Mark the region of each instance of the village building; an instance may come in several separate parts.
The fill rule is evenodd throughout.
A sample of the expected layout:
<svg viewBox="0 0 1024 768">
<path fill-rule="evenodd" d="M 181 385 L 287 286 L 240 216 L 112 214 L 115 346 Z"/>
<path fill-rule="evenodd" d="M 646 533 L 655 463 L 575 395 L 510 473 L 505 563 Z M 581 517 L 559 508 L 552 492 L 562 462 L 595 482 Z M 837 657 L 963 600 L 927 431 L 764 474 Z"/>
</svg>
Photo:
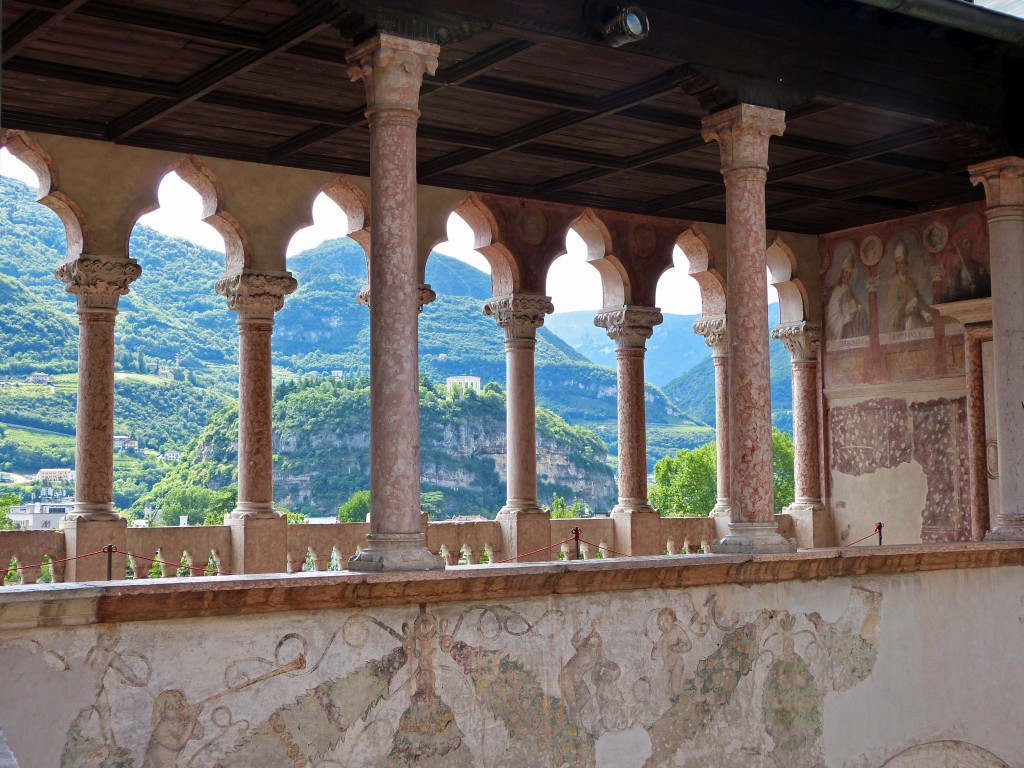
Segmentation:
<svg viewBox="0 0 1024 768">
<path fill-rule="evenodd" d="M 39 199 L 64 221 L 69 250 L 54 274 L 77 302 L 79 350 L 75 504 L 58 531 L 0 531 L 0 564 L 18 567 L 21 585 L 0 588 L 0 740 L 19 765 L 372 766 L 831 766 L 1024 765 L 1024 742 L 1015 718 L 1024 684 L 1019 658 L 1024 570 L 1024 20 L 961 0 L 659 1 L 642 6 L 590 1 L 222 0 L 216 3 L 8 0 L 4 7 L 3 144 L 39 174 Z M 146 255 L 131 252 L 129 234 L 172 169 L 203 196 L 205 218 L 226 240 L 225 271 L 215 287 L 239 320 L 238 503 L 221 526 L 130 529 L 113 507 L 114 348 L 119 302 L 144 275 Z M 284 255 L 320 192 L 338 204 L 367 255 L 371 407 L 370 521 L 294 526 L 275 508 L 271 354 L 275 314 L 297 287 Z M 492 296 L 480 307 L 504 336 L 507 372 L 506 501 L 495 520 L 428 523 L 420 509 L 417 318 L 438 297 L 424 279 L 426 260 L 456 212 L 491 267 Z M 604 305 L 594 319 L 617 349 L 618 501 L 607 518 L 552 520 L 538 503 L 534 365 L 537 332 L 553 309 L 545 276 L 575 230 L 601 278 Z M 695 326 L 715 358 L 718 500 L 709 518 L 662 518 L 646 493 L 645 345 L 664 318 L 653 300 L 661 274 L 682 267 L 699 282 L 704 312 Z M 785 343 L 792 361 L 796 500 L 783 514 L 773 514 L 769 334 Z M 767 327 L 768 279 L 780 294 L 780 324 Z M 56 587 L 35 587 L 43 554 L 53 558 Z"/>
</svg>

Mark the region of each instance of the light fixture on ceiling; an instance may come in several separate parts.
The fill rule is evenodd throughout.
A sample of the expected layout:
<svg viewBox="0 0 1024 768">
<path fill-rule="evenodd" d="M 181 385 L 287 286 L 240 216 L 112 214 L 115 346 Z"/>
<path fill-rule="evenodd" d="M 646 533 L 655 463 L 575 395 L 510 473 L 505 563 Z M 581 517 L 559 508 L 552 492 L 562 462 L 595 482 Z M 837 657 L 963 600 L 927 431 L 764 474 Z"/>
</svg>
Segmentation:
<svg viewBox="0 0 1024 768">
<path fill-rule="evenodd" d="M 619 47 L 623 45 L 645 39 L 649 35 L 650 26 L 647 14 L 639 6 L 625 6 L 616 8 L 611 18 L 604 22 L 600 30 L 605 42 L 614 47 Z"/>
</svg>

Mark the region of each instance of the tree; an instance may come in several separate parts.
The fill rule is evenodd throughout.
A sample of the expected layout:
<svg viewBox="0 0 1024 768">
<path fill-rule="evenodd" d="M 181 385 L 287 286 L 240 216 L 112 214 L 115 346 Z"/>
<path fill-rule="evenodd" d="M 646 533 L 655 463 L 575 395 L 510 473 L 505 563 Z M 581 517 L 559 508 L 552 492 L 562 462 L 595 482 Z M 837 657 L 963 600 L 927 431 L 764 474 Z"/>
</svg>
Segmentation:
<svg viewBox="0 0 1024 768">
<path fill-rule="evenodd" d="M 712 441 L 698 448 L 681 450 L 673 457 L 666 457 L 658 461 L 654 468 L 654 482 L 650 489 L 650 502 L 666 516 L 707 516 L 715 505 L 717 498 L 717 457 L 716 442 Z M 793 443 L 789 435 L 772 427 L 772 465 L 774 484 L 774 512 L 778 514 L 793 501 L 795 492 Z"/>
<path fill-rule="evenodd" d="M 370 511 L 370 494 L 369 490 L 361 490 L 352 494 L 347 501 L 340 506 L 338 512 L 338 518 L 339 522 L 365 522 Z"/>
<path fill-rule="evenodd" d="M 177 526 L 181 516 L 186 516 L 190 525 L 218 525 L 223 524 L 224 515 L 231 511 L 236 504 L 237 490 L 233 487 L 223 488 L 216 490 L 193 486 L 181 486 L 170 489 L 164 496 L 158 520 L 160 525 Z"/>
<path fill-rule="evenodd" d="M 440 491 L 429 491 L 421 493 L 421 511 L 426 512 L 430 518 L 435 519 L 442 509 L 444 494 Z"/>
<path fill-rule="evenodd" d="M 0 530 L 15 530 L 19 527 L 9 518 L 9 511 L 12 506 L 21 504 L 21 499 L 19 495 L 14 493 L 5 493 L 0 496 Z"/>
<path fill-rule="evenodd" d="M 549 513 L 551 518 L 558 519 L 577 518 L 583 516 L 585 510 L 585 506 L 575 495 L 571 505 L 567 504 L 566 500 L 553 493 L 552 498 L 552 502 L 550 507 L 544 507 Z"/>
</svg>

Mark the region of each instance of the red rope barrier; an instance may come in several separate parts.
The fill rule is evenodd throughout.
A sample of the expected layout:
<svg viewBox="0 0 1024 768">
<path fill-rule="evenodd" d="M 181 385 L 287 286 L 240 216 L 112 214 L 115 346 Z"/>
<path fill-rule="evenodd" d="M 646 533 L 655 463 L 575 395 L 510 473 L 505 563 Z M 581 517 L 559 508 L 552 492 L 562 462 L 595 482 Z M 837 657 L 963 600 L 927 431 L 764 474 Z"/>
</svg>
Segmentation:
<svg viewBox="0 0 1024 768">
<path fill-rule="evenodd" d="M 872 532 L 866 536 L 859 539 L 843 546 L 853 546 L 858 544 L 876 535 L 880 534 L 883 527 L 883 523 L 878 522 Z"/>
<path fill-rule="evenodd" d="M 495 565 L 505 563 L 512 562 L 520 558 L 525 557 L 560 546 L 565 543 L 573 540 L 573 536 L 568 538 L 554 544 L 525 553 L 511 558 L 500 560 L 494 562 Z"/>
<path fill-rule="evenodd" d="M 101 549 L 96 551 L 77 556 L 53 560 L 48 563 L 44 562 L 31 565 L 18 566 L 5 568 L 6 571 L 18 571 L 41 567 L 58 563 L 68 562 L 100 554 L 106 554 L 105 550 Z"/>
<path fill-rule="evenodd" d="M 619 552 L 608 547 L 604 547 L 600 545 L 596 545 L 590 542 L 580 539 L 582 543 L 588 544 L 588 546 L 595 547 L 599 550 L 603 550 L 622 557 L 631 557 L 631 555 Z"/>
<path fill-rule="evenodd" d="M 181 563 L 175 563 L 147 557 L 124 551 L 121 552 L 123 554 L 152 563 L 158 563 L 162 565 L 166 565 L 173 566 L 177 568 L 186 568 L 193 572 L 196 571 L 206 572 L 208 566 L 191 566 Z M 230 575 L 229 573 L 216 570 L 209 575 Z"/>
</svg>

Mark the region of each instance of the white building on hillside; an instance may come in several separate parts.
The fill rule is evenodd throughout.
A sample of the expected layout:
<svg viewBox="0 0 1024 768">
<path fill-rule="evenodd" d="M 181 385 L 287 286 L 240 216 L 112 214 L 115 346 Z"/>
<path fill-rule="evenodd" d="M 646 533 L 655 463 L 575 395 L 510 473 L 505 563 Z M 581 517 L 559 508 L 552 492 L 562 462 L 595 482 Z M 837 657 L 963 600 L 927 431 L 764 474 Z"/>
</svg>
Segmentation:
<svg viewBox="0 0 1024 768">
<path fill-rule="evenodd" d="M 23 530 L 45 530 L 58 529 L 63 518 L 73 510 L 73 497 L 64 497 L 47 501 L 38 501 L 23 505 L 11 506 L 9 514 L 10 519 Z"/>
</svg>

